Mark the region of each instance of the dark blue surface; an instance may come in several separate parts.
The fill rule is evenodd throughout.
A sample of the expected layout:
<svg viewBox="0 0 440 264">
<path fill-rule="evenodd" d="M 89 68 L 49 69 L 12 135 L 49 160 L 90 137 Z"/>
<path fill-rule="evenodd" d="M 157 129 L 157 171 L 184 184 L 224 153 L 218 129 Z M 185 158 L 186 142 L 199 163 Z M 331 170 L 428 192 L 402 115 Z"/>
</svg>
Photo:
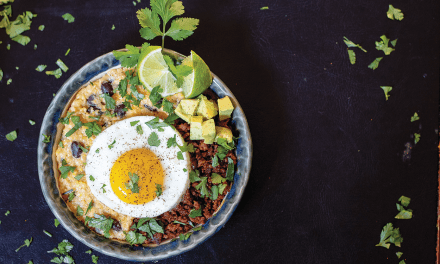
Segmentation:
<svg viewBox="0 0 440 264">
<path fill-rule="evenodd" d="M 243 199 L 230 220 L 218 233 L 190 252 L 158 263 L 399 263 L 395 253 L 402 250 L 406 263 L 433 263 L 435 259 L 437 206 L 439 64 L 440 28 L 438 0 L 384 2 L 379 0 L 365 1 L 244 1 L 184 1 L 186 16 L 200 18 L 200 26 L 191 37 L 179 43 L 166 38 L 165 46 L 186 55 L 193 49 L 229 87 L 240 103 L 248 119 L 254 143 L 254 156 L 251 177 Z M 0 67 L 4 73 L 1 89 L 0 108 L 0 263 L 49 263 L 55 254 L 45 253 L 66 238 L 75 245 L 71 253 L 77 263 L 91 263 L 91 257 L 83 252 L 89 249 L 77 241 L 62 228 L 53 226 L 53 216 L 43 198 L 39 184 L 36 160 L 38 133 L 45 112 L 55 93 L 68 77 L 86 63 L 101 55 L 129 44 L 140 46 L 139 25 L 135 16 L 136 10 L 147 5 L 147 0 L 134 7 L 131 1 L 107 1 L 89 0 L 43 1 L 17 0 L 12 4 L 13 18 L 27 10 L 37 13 L 30 30 L 24 33 L 32 39 L 25 47 L 11 41 L 0 28 Z M 382 227 L 389 221 L 399 228 L 404 239 L 401 249 L 393 246 L 389 249 L 376 247 Z M 414 219 L 397 221 L 395 203 L 402 194 L 412 198 L 409 208 L 414 209 Z M 71 69 L 59 79 L 34 71 L 39 64 L 48 64 L 47 70 L 55 70 L 58 57 Z M 376 50 L 374 42 L 384 33 L 391 39 L 398 38 L 396 50 L 388 56 Z M 363 46 L 368 53 L 355 49 L 357 60 L 356 65 L 350 65 L 343 36 Z M 389 3 L 401 9 L 406 17 L 401 21 L 392 21 L 385 16 Z M 404 145 L 413 141 L 413 133 L 421 133 L 420 143 L 412 146 L 410 159 L 403 160 Z M 18 128 L 18 139 L 12 143 L 4 139 L 4 135 Z M 100 258 L 99 263 L 125 263 L 95 252 Z M 367 68 L 374 58 L 384 56 L 376 71 Z M 394 86 L 387 102 L 380 85 Z M 67 11 L 75 17 L 75 22 L 70 24 L 60 18 Z M 30 246 L 14 252 L 30 236 L 35 240 Z M 409 118 L 417 111 L 421 121 L 411 123 Z M 42 33 L 36 28 L 43 23 L 46 27 Z M 36 126 L 29 125 L 28 119 L 36 120 Z M 53 234 L 52 238 L 45 235 L 43 229 Z M 11 210 L 10 216 L 3 216 L 6 210 Z M 10 85 L 5 85 L 8 78 L 13 80 Z M 269 10 L 259 10 L 263 6 L 269 6 Z M 69 47 L 72 52 L 63 56 Z M 12 50 L 5 50 L 9 42 Z"/>
</svg>

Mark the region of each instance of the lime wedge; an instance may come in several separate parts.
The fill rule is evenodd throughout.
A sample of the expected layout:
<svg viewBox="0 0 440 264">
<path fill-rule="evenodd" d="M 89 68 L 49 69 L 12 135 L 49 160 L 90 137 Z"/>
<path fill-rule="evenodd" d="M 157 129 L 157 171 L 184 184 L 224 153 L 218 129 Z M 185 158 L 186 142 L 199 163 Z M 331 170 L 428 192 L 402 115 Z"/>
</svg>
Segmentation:
<svg viewBox="0 0 440 264">
<path fill-rule="evenodd" d="M 139 79 L 146 88 L 150 91 L 155 87 L 159 85 L 164 90 L 161 94 L 163 97 L 177 93 L 183 90 L 178 88 L 173 75 L 169 70 L 168 66 L 165 61 L 162 54 L 162 50 L 160 46 L 149 46 L 141 55 L 138 65 L 138 73 Z"/>
<path fill-rule="evenodd" d="M 185 77 L 182 85 L 183 93 L 186 98 L 193 98 L 204 92 L 212 83 L 212 76 L 208 66 L 206 64 L 201 57 L 197 55 L 194 51 L 191 51 L 191 55 L 184 59 L 182 63 L 184 65 L 190 66 L 194 69 L 191 74 Z"/>
</svg>

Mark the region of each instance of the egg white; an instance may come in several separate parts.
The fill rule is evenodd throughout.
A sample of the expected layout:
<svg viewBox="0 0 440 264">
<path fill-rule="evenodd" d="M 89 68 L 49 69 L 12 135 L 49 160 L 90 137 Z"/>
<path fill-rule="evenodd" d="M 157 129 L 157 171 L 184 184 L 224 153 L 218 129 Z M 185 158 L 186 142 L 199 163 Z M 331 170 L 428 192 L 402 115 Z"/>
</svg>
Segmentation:
<svg viewBox="0 0 440 264">
<path fill-rule="evenodd" d="M 187 152 L 183 153 L 184 160 L 177 159 L 177 153 L 180 149 L 176 146 L 167 148 L 167 140 L 175 135 L 177 144 L 183 145 L 184 141 L 180 134 L 174 128 L 169 126 L 163 127 L 164 131 L 160 132 L 156 129 L 150 129 L 145 123 L 155 118 L 151 116 L 137 116 L 120 121 L 114 124 L 99 134 L 94 141 L 87 156 L 87 163 L 85 170 L 88 185 L 96 198 L 105 205 L 119 213 L 139 218 L 146 217 L 155 217 L 174 208 L 180 202 L 189 186 L 190 159 Z M 164 170 L 164 183 L 162 187 L 163 192 L 162 195 L 147 203 L 138 205 L 129 204 L 120 200 L 112 190 L 110 180 L 110 173 L 113 165 L 118 158 L 124 153 L 130 150 L 139 148 L 146 148 L 152 151 L 159 159 Z M 148 138 L 154 131 L 158 136 L 161 144 L 157 147 L 148 145 Z M 144 133 L 141 135 L 136 132 L 136 125 L 141 125 Z M 129 122 L 139 121 L 135 126 L 131 126 Z M 111 150 L 108 146 L 114 142 L 116 140 Z M 94 177 L 94 181 L 90 180 L 90 175 Z M 98 148 L 100 153 L 95 153 Z M 101 187 L 105 184 L 104 188 Z"/>
</svg>

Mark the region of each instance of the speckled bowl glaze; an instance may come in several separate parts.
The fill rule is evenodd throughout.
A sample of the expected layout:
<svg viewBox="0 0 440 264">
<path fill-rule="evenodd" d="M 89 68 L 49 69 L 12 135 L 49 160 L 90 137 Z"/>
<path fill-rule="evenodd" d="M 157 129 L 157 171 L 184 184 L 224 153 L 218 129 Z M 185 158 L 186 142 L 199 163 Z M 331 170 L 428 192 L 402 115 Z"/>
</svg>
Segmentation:
<svg viewBox="0 0 440 264">
<path fill-rule="evenodd" d="M 57 130 L 58 120 L 72 95 L 83 85 L 89 81 L 103 75 L 106 71 L 120 66 L 120 62 L 110 52 L 99 57 L 88 63 L 72 75 L 62 86 L 50 104 L 46 113 L 41 127 L 38 148 L 38 165 L 39 179 L 43 194 L 52 212 L 68 232 L 77 239 L 89 247 L 106 255 L 125 260 L 136 261 L 151 261 L 163 259 L 180 254 L 194 248 L 219 231 L 230 218 L 242 197 L 249 178 L 252 158 L 252 141 L 247 121 L 243 111 L 235 97 L 225 84 L 213 73 L 213 82 L 210 88 L 220 97 L 229 96 L 235 107 L 233 114 L 233 122 L 239 134 L 237 149 L 237 170 L 234 176 L 234 183 L 221 208 L 210 220 L 205 223 L 202 230 L 196 232 L 186 241 L 176 240 L 170 243 L 162 244 L 156 247 L 132 247 L 126 244 L 106 238 L 88 230 L 69 210 L 59 194 L 56 184 L 52 158 Z M 51 135 L 51 142 L 47 143 L 42 142 L 42 134 Z M 164 50 L 170 55 L 176 57 L 184 56 L 171 50 Z"/>
</svg>

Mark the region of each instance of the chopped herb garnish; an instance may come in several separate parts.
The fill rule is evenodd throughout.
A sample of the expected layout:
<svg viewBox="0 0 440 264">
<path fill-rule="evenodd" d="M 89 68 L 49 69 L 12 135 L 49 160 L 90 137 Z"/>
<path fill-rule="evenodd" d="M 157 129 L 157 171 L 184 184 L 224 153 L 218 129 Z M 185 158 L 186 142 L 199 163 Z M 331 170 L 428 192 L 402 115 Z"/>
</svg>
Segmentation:
<svg viewBox="0 0 440 264">
<path fill-rule="evenodd" d="M 216 154 L 212 159 L 212 167 L 217 167 L 219 164 L 218 157 Z"/>
<path fill-rule="evenodd" d="M 195 188 L 195 189 L 200 190 L 201 197 L 204 198 L 205 196 L 208 197 L 210 196 L 210 194 L 209 190 L 207 186 L 207 177 L 200 177 L 201 181 Z"/>
<path fill-rule="evenodd" d="M 65 56 L 67 56 L 69 54 L 71 49 L 70 48 L 66 51 Z"/>
<path fill-rule="evenodd" d="M 260 10 L 268 10 L 270 8 L 267 6 L 263 6 L 265 7 L 261 7 Z"/>
<path fill-rule="evenodd" d="M 177 159 L 180 160 L 184 160 L 184 159 L 183 155 L 181 151 L 178 151 L 177 154 Z"/>
<path fill-rule="evenodd" d="M 194 30 L 196 29 L 199 23 L 199 19 L 189 18 L 178 18 L 173 20 L 170 27 L 165 31 L 167 23 L 174 17 L 182 15 L 184 12 L 184 7 L 181 1 L 152 1 L 151 9 L 145 8 L 137 11 L 137 16 L 142 27 L 140 31 L 141 37 L 147 40 L 151 40 L 158 36 L 162 36 L 162 49 L 164 46 L 164 42 L 165 36 L 169 36 L 174 40 L 182 40 L 192 35 Z M 161 21 L 162 23 L 162 27 L 160 27 Z M 160 17 L 162 20 L 159 19 L 159 15 Z"/>
<path fill-rule="evenodd" d="M 162 106 L 163 106 L 163 110 L 168 113 L 170 114 L 174 112 L 173 104 L 167 100 L 165 99 L 163 99 Z"/>
<path fill-rule="evenodd" d="M 155 186 L 156 186 L 156 190 L 155 192 L 158 198 L 162 193 L 162 185 L 156 183 Z"/>
<path fill-rule="evenodd" d="M 155 118 L 145 123 L 148 127 L 152 129 L 156 129 L 160 132 L 162 132 L 165 130 L 161 127 L 167 127 L 168 125 L 166 123 L 162 122 L 159 121 L 161 120 L 157 117 L 155 117 Z"/>
<path fill-rule="evenodd" d="M 224 190 L 227 186 L 227 184 L 220 184 L 219 186 L 218 184 L 219 190 L 219 194 L 222 195 L 224 191 Z"/>
<path fill-rule="evenodd" d="M 52 136 L 43 134 L 44 140 L 43 138 L 43 143 L 50 143 L 51 137 Z"/>
<path fill-rule="evenodd" d="M 379 38 L 383 39 L 381 41 L 377 41 L 375 42 L 376 48 L 377 50 L 381 50 L 383 51 L 385 55 L 390 55 L 391 52 L 395 50 L 394 48 L 388 47 L 389 39 L 384 35 L 383 35 Z"/>
<path fill-rule="evenodd" d="M 115 101 L 109 94 L 105 93 L 106 94 L 102 94 L 101 97 L 103 97 L 105 100 L 105 104 L 107 109 L 115 109 L 116 103 Z"/>
<path fill-rule="evenodd" d="M 179 116 L 178 116 L 174 113 L 172 114 L 171 114 L 164 120 L 164 124 L 165 123 L 169 125 L 173 125 L 175 120 L 179 118 Z"/>
<path fill-rule="evenodd" d="M 227 180 L 220 175 L 216 173 L 212 173 L 211 177 L 211 181 L 213 184 L 217 184 L 222 183 L 226 181 Z"/>
<path fill-rule="evenodd" d="M 29 122 L 31 125 L 35 125 L 35 121 L 31 120 L 29 120 Z"/>
<path fill-rule="evenodd" d="M 69 13 L 66 13 L 62 16 L 64 20 L 68 21 L 68 23 L 70 23 L 74 22 L 75 18 Z"/>
<path fill-rule="evenodd" d="M 59 145 L 60 148 L 64 148 L 64 145 L 62 141 L 60 141 L 58 145 Z"/>
<path fill-rule="evenodd" d="M 53 249 L 54 250 L 48 251 L 46 252 L 48 253 L 54 253 L 58 255 L 65 255 L 73 249 L 73 245 L 67 240 L 66 239 L 64 240 L 58 244 L 58 247 Z"/>
<path fill-rule="evenodd" d="M 344 36 L 344 41 L 343 39 L 344 43 L 348 46 L 347 47 L 351 48 L 349 47 L 356 47 L 360 49 L 365 52 L 368 52 L 365 49 L 358 44 L 356 44 Z"/>
<path fill-rule="evenodd" d="M 75 112 L 67 112 L 66 117 L 62 118 L 59 118 L 59 122 L 61 122 L 63 124 L 68 125 L 70 121 L 70 119 L 71 115 Z"/>
<path fill-rule="evenodd" d="M 88 116 L 88 118 L 93 119 L 97 121 L 101 120 L 100 119 L 100 116 L 95 116 L 97 117 L 93 116 Z"/>
<path fill-rule="evenodd" d="M 89 178 L 91 181 L 95 181 L 95 178 L 91 175 L 90 174 Z"/>
<path fill-rule="evenodd" d="M 34 44 L 34 50 L 38 49 L 37 48 L 37 44 Z"/>
<path fill-rule="evenodd" d="M 151 92 L 149 96 L 149 98 L 155 107 L 160 107 L 163 98 L 160 93 L 164 92 L 163 91 L 160 87 L 159 85 L 155 87 L 154 87 Z"/>
<path fill-rule="evenodd" d="M 113 23 L 111 30 L 114 30 L 115 29 L 115 25 Z"/>
<path fill-rule="evenodd" d="M 189 178 L 191 183 L 198 182 L 196 181 L 201 181 L 200 174 L 198 170 L 192 170 L 194 171 L 190 171 L 189 174 Z"/>
<path fill-rule="evenodd" d="M 148 144 L 151 146 L 156 146 L 156 147 L 160 145 L 160 141 L 157 134 L 154 132 L 152 132 L 148 138 Z"/>
<path fill-rule="evenodd" d="M 192 232 L 189 232 L 185 234 L 180 234 L 179 236 L 179 240 L 182 241 L 184 241 L 188 239 L 192 234 Z"/>
<path fill-rule="evenodd" d="M 126 51 L 113 51 L 113 56 L 114 54 L 115 58 L 121 62 L 121 66 L 124 67 L 130 68 L 136 66 L 137 63 L 140 55 L 140 50 L 136 47 L 128 44 L 124 47 L 128 50 Z M 121 96 L 125 96 L 123 95 L 121 94 Z"/>
<path fill-rule="evenodd" d="M 398 39 L 396 39 L 390 42 L 391 43 L 393 47 L 395 47 Z"/>
<path fill-rule="evenodd" d="M 10 77 L 7 81 L 7 85 L 10 85 L 12 83 L 12 79 Z"/>
<path fill-rule="evenodd" d="M 191 230 L 193 231 L 199 231 L 203 229 L 203 228 L 202 224 L 201 226 L 196 227 Z"/>
<path fill-rule="evenodd" d="M 84 125 L 83 124 L 81 121 L 79 116 L 73 116 L 70 118 L 74 125 L 74 127 L 67 132 L 65 136 L 68 137 L 70 136 Z"/>
<path fill-rule="evenodd" d="M 194 210 L 191 210 L 190 214 L 189 215 L 190 218 L 194 218 L 197 217 L 202 216 L 202 210 L 201 208 L 197 210 L 192 209 Z"/>
<path fill-rule="evenodd" d="M 75 171 L 76 168 L 77 167 L 64 165 L 60 167 L 60 171 L 61 173 L 60 177 L 64 179 L 68 178 L 67 177 L 69 172 L 73 172 L 72 173 Z"/>
<path fill-rule="evenodd" d="M 349 59 L 351 64 L 355 64 L 356 60 L 356 55 L 354 51 L 353 50 L 349 50 L 348 48 L 347 53 L 348 51 Z"/>
<path fill-rule="evenodd" d="M 411 122 L 414 122 L 420 119 L 416 111 L 413 116 L 411 118 Z"/>
<path fill-rule="evenodd" d="M 190 143 L 188 144 L 187 142 L 183 142 L 183 145 L 182 146 L 178 145 L 177 145 L 182 152 L 187 152 L 187 151 L 191 153 L 192 153 L 196 150 L 194 150 L 194 145 Z"/>
<path fill-rule="evenodd" d="M 103 184 L 100 189 L 102 189 L 102 192 L 105 193 L 106 193 L 106 190 L 104 189 L 106 186 L 106 184 Z"/>
<path fill-rule="evenodd" d="M 58 59 L 56 62 L 57 65 L 65 72 L 69 71 L 67 70 L 69 69 L 61 59 Z"/>
<path fill-rule="evenodd" d="M 10 50 L 10 44 L 7 45 L 7 50 Z"/>
<path fill-rule="evenodd" d="M 92 254 L 92 249 L 91 251 L 90 249 L 85 252 L 87 254 Z"/>
<path fill-rule="evenodd" d="M 226 179 L 229 181 L 233 181 L 234 175 L 234 163 L 232 159 L 228 157 L 228 165 L 226 175 Z"/>
<path fill-rule="evenodd" d="M 89 150 L 81 145 L 80 143 L 79 146 L 80 148 L 83 152 L 88 153 Z"/>
<path fill-rule="evenodd" d="M 54 219 L 54 226 L 57 227 L 58 227 L 58 226 L 60 223 L 58 219 Z"/>
<path fill-rule="evenodd" d="M 57 69 L 53 71 L 46 71 L 46 75 L 51 75 L 55 76 L 56 79 L 58 79 L 62 76 L 62 72 L 60 68 Z"/>
<path fill-rule="evenodd" d="M 414 141 L 416 145 L 419 141 L 421 136 L 419 133 L 418 133 L 414 133 Z"/>
<path fill-rule="evenodd" d="M 16 140 L 17 136 L 17 132 L 15 130 L 11 132 L 6 135 L 6 139 L 12 142 L 12 141 Z"/>
<path fill-rule="evenodd" d="M 100 149 L 98 149 L 100 148 L 96 149 L 95 153 L 99 153 Z"/>
<path fill-rule="evenodd" d="M 94 122 L 90 122 L 88 123 L 84 123 L 83 125 L 87 127 L 87 130 L 86 128 L 85 133 L 89 139 L 92 135 L 98 136 L 96 135 L 98 135 L 102 132 L 102 128 L 101 127 L 98 123 Z"/>
<path fill-rule="evenodd" d="M 93 206 L 93 201 L 89 201 L 91 202 L 89 203 L 87 209 L 85 213 L 87 216 L 87 214 L 91 209 Z"/>
<path fill-rule="evenodd" d="M 187 169 L 185 168 L 182 169 L 184 170 L 182 171 L 187 172 Z"/>
<path fill-rule="evenodd" d="M 99 263 L 98 262 L 99 257 L 95 255 L 92 255 L 91 258 L 92 258 L 92 262 L 95 264 Z"/>
<path fill-rule="evenodd" d="M 394 20 L 395 19 L 400 21 L 403 20 L 404 16 L 400 9 L 395 8 L 391 5 L 389 5 L 389 8 L 387 12 L 387 17 L 392 20 Z"/>
<path fill-rule="evenodd" d="M 46 28 L 45 27 L 44 25 L 40 25 L 38 28 L 38 30 L 42 31 Z"/>
<path fill-rule="evenodd" d="M 389 249 L 390 245 L 390 243 L 394 243 L 396 246 L 400 247 L 403 240 L 403 239 L 400 234 L 399 228 L 393 228 L 393 227 L 392 223 L 387 223 L 389 224 L 386 224 L 381 232 L 380 237 L 380 242 L 375 246 L 381 246 L 386 248 Z"/>
<path fill-rule="evenodd" d="M 183 64 L 175 66 L 175 63 L 172 58 L 166 55 L 164 55 L 165 62 L 166 62 L 171 72 L 176 79 L 176 83 L 179 88 L 183 85 L 184 77 L 188 76 L 193 71 L 192 67 Z M 172 109 L 165 105 L 163 102 L 164 110 L 165 111 L 169 113 L 173 113 Z M 165 110 L 166 106 L 169 111 Z"/>
<path fill-rule="evenodd" d="M 114 220 L 103 215 L 101 215 L 95 214 L 94 218 L 92 218 L 88 221 L 88 225 L 91 227 L 93 227 L 99 229 L 103 232 L 105 237 L 110 237 L 109 231 L 112 227 L 113 223 Z"/>
<path fill-rule="evenodd" d="M 73 191 L 69 193 L 68 198 L 69 202 L 71 202 L 76 196 L 74 191 Z"/>
<path fill-rule="evenodd" d="M 80 180 L 84 177 L 82 176 L 86 176 L 83 174 L 79 174 L 74 177 L 74 178 L 79 181 Z"/>
<path fill-rule="evenodd" d="M 139 193 L 139 188 L 138 184 L 139 180 L 139 176 L 135 173 L 128 172 L 130 173 L 128 173 L 130 180 L 128 183 L 125 183 L 126 189 L 131 190 L 133 194 L 134 193 Z"/>
<path fill-rule="evenodd" d="M 10 212 L 8 209 L 5 213 L 5 216 L 7 216 L 11 213 Z"/>
<path fill-rule="evenodd" d="M 32 242 L 33 239 L 32 236 L 30 240 L 28 239 L 25 240 L 23 245 L 22 245 L 18 248 L 14 251 L 17 252 L 21 249 L 21 248 L 25 246 L 29 247 Z"/>
<path fill-rule="evenodd" d="M 115 143 L 116 143 L 116 140 L 114 140 L 109 146 L 108 144 L 108 148 L 111 149 L 113 148 Z"/>
<path fill-rule="evenodd" d="M 396 252 L 396 254 L 398 258 L 399 260 L 403 254 L 402 252 Z"/>
<path fill-rule="evenodd" d="M 175 134 L 173 138 L 169 138 L 167 141 L 167 148 L 173 147 L 177 146 L 176 136 Z"/>
<path fill-rule="evenodd" d="M 384 57 L 380 57 L 376 58 L 372 63 L 369 64 L 371 65 L 368 65 L 368 69 L 369 68 L 374 70 L 378 68 L 379 64 L 379 63 L 382 59 Z"/>
<path fill-rule="evenodd" d="M 390 96 L 388 93 L 392 90 L 392 87 L 390 86 L 381 86 L 381 87 L 384 91 L 386 99 L 387 101 Z"/>
<path fill-rule="evenodd" d="M 143 244 L 146 239 L 146 237 L 139 233 L 137 233 L 133 231 L 128 231 L 130 232 L 126 233 L 126 240 L 130 245 L 139 244 Z"/>
<path fill-rule="evenodd" d="M 212 193 L 210 197 L 211 200 L 216 200 L 218 198 L 219 190 L 218 186 L 217 185 L 214 185 L 211 187 L 211 191 Z"/>
<path fill-rule="evenodd" d="M 143 130 L 141 126 L 142 125 L 138 125 L 136 128 L 137 133 L 141 135 L 143 134 Z"/>
<path fill-rule="evenodd" d="M 82 216 L 84 213 L 83 209 L 79 206 L 77 206 L 77 214 L 78 216 Z"/>
<path fill-rule="evenodd" d="M 187 225 L 184 223 L 180 222 L 176 220 L 172 222 L 174 223 L 183 225 Z"/>
<path fill-rule="evenodd" d="M 138 122 L 139 124 L 139 120 L 135 121 L 130 122 L 130 125 L 133 126 L 135 126 Z"/>
</svg>

